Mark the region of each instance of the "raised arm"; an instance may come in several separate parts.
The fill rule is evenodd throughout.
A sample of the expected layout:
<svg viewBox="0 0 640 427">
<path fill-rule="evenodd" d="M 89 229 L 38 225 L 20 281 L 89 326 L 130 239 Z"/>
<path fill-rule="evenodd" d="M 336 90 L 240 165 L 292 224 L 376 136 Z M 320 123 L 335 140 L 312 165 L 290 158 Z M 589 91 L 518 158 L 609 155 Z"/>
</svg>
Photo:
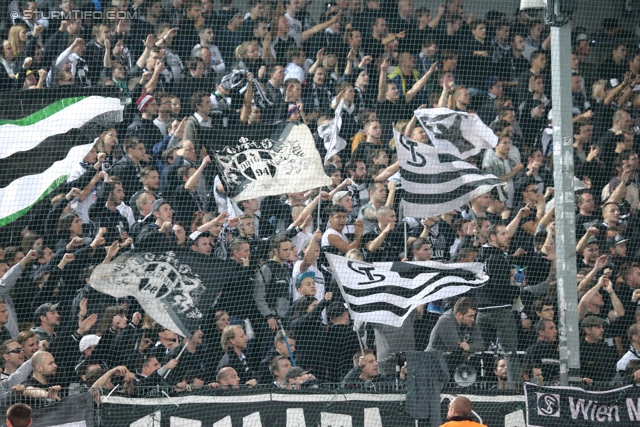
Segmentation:
<svg viewBox="0 0 640 427">
<path fill-rule="evenodd" d="M 387 71 L 390 63 L 388 58 L 385 58 L 380 65 L 380 70 L 378 86 L 378 90 L 377 101 L 382 104 L 385 100 L 385 98 L 387 87 Z"/>
<path fill-rule="evenodd" d="M 342 11 L 340 11 L 332 18 L 324 23 L 320 23 L 309 29 L 301 33 L 301 37 L 302 43 L 306 41 L 314 35 L 319 32 L 323 31 L 327 28 L 339 21 L 342 15 Z"/>
<path fill-rule="evenodd" d="M 437 66 L 437 62 L 434 62 L 431 66 L 427 73 L 414 84 L 410 90 L 406 93 L 405 98 L 407 102 L 411 102 L 413 99 L 420 91 L 424 86 L 428 80 L 438 68 Z"/>
</svg>

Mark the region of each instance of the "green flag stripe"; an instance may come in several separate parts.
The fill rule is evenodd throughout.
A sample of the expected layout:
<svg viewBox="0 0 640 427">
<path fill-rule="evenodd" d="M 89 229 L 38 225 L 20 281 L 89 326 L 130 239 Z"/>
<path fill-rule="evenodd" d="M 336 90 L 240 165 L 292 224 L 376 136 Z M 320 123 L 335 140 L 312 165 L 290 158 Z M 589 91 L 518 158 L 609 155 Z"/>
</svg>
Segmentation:
<svg viewBox="0 0 640 427">
<path fill-rule="evenodd" d="M 74 97 L 72 98 L 66 98 L 58 101 L 26 117 L 16 120 L 6 120 L 0 119 L 0 126 L 10 124 L 18 126 L 28 126 L 36 123 L 59 112 L 65 108 L 78 102 L 79 102 L 87 97 Z"/>
<path fill-rule="evenodd" d="M 3 227 L 12 222 L 18 219 L 24 215 L 36 204 L 42 200 L 55 190 L 59 186 L 66 181 L 69 176 L 68 174 L 60 177 L 55 180 L 35 201 L 28 206 L 12 214 L 0 219 L 0 227 Z"/>
</svg>

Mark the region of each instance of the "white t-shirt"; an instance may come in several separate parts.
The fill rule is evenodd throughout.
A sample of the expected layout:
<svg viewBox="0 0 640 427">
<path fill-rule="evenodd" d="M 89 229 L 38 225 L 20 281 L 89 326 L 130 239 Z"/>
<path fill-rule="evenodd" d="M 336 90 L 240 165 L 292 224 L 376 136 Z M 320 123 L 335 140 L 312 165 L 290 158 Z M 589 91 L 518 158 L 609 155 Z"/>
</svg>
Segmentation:
<svg viewBox="0 0 640 427">
<path fill-rule="evenodd" d="M 349 241 L 345 235 L 331 228 L 327 228 L 327 229 L 323 235 L 321 241 L 321 247 L 326 247 L 331 246 L 327 238 L 331 235 L 335 235 L 342 239 L 345 243 L 349 244 Z"/>
<path fill-rule="evenodd" d="M 302 47 L 302 41 L 301 37 L 302 31 L 302 22 L 295 18 L 293 18 L 288 14 L 284 14 L 285 18 L 288 20 L 289 26 L 289 31 L 287 35 L 295 40 L 298 47 Z"/>
<path fill-rule="evenodd" d="M 285 74 L 285 80 L 290 79 L 295 79 L 302 83 L 305 81 L 305 72 L 303 68 L 293 63 L 289 63 L 284 70 Z"/>
</svg>

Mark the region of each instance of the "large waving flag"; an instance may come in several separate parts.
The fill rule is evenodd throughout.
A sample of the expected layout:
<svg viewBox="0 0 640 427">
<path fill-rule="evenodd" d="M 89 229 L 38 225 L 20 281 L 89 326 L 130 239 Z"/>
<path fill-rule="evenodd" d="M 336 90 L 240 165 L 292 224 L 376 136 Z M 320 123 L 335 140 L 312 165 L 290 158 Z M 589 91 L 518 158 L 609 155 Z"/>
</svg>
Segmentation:
<svg viewBox="0 0 640 427">
<path fill-rule="evenodd" d="M 223 282 L 230 280 L 224 269 L 226 265 L 224 261 L 190 251 L 130 252 L 124 254 L 107 264 L 99 264 L 94 270 L 90 279 L 90 285 L 99 291 L 117 298 L 134 297 L 148 314 L 161 325 L 182 336 L 189 337 L 203 324 L 205 315 L 223 289 Z"/>
<path fill-rule="evenodd" d="M 74 88 L 73 92 L 60 89 L 43 89 L 21 92 L 18 98 L 15 92 L 0 95 L 0 228 L 27 213 L 32 206 L 54 191 L 59 185 L 65 182 L 72 167 L 84 158 L 101 132 L 122 119 L 123 107 L 118 91 L 112 88 Z"/>
<path fill-rule="evenodd" d="M 401 135 L 394 129 L 403 191 L 401 204 L 404 216 L 422 218 L 437 216 L 462 207 L 476 197 L 488 192 L 495 187 L 505 184 L 497 177 L 487 173 L 451 154 L 442 153 L 439 149 L 430 145 L 418 142 Z"/>
<path fill-rule="evenodd" d="M 261 197 L 304 191 L 330 185 L 332 180 L 324 173 L 322 161 L 316 147 L 313 136 L 306 125 L 290 122 L 284 128 L 281 134 L 273 139 L 264 139 L 260 141 L 252 141 L 244 137 L 240 139 L 238 144 L 226 146 L 215 154 L 215 161 L 229 197 L 235 202 Z"/>
<path fill-rule="evenodd" d="M 483 123 L 477 115 L 459 111 L 454 111 L 447 108 L 436 108 L 432 109 L 418 109 L 414 113 L 435 147 L 442 153 L 447 153 L 462 159 L 478 154 L 482 149 L 492 149 L 497 145 L 498 139 L 491 129 Z"/>
<path fill-rule="evenodd" d="M 420 262 L 402 262 L 368 263 L 331 254 L 326 254 L 345 300 L 348 304 L 350 313 L 356 324 L 367 322 L 377 323 L 400 327 L 414 308 L 430 302 L 457 296 L 484 285 L 489 278 L 484 272 L 482 263 L 468 263 L 446 264 L 432 261 Z"/>
</svg>

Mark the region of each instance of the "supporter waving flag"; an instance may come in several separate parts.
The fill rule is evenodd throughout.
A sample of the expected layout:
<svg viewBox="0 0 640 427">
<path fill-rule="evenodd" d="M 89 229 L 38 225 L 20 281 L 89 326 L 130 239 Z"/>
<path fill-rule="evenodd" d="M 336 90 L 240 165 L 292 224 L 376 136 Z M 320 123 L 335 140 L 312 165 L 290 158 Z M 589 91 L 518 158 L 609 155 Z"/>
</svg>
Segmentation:
<svg viewBox="0 0 640 427">
<path fill-rule="evenodd" d="M 489 278 L 483 271 L 483 263 L 445 264 L 431 261 L 419 262 L 401 262 L 369 263 L 330 254 L 326 254 L 355 324 L 370 322 L 400 327 L 413 309 L 421 305 L 459 295 L 484 285 Z"/>
<path fill-rule="evenodd" d="M 78 89 L 73 92 L 55 89 L 48 90 L 26 91 L 18 98 L 9 95 L 1 97 L 0 108 L 0 227 L 5 225 L 24 215 L 36 203 L 55 190 L 61 183 L 65 182 L 73 165 L 81 161 L 94 144 L 94 140 L 111 124 L 122 121 L 123 105 L 117 96 L 118 92 L 112 89 L 87 89 Z"/>
<path fill-rule="evenodd" d="M 331 180 L 324 172 L 320 156 L 315 146 L 314 138 L 307 126 L 299 123 L 288 123 L 278 138 L 252 141 L 247 138 L 240 138 L 239 143 L 225 147 L 216 153 L 215 158 L 221 177 L 224 182 L 228 196 L 234 201 L 241 201 L 259 197 L 304 191 L 332 184 Z"/>
<path fill-rule="evenodd" d="M 420 218 L 437 216 L 459 208 L 478 196 L 486 193 L 503 182 L 496 176 L 485 172 L 453 155 L 441 152 L 438 148 L 412 140 L 395 132 L 402 187 L 404 192 L 401 204 L 405 216 Z"/>
<path fill-rule="evenodd" d="M 461 111 L 454 111 L 447 108 L 435 108 L 433 109 L 420 109 L 415 111 L 415 115 L 426 132 L 434 146 L 442 153 L 450 154 L 461 159 L 476 155 L 483 149 L 492 149 L 496 146 L 498 139 L 491 129 L 483 123 L 481 119 L 476 115 Z"/>
</svg>

